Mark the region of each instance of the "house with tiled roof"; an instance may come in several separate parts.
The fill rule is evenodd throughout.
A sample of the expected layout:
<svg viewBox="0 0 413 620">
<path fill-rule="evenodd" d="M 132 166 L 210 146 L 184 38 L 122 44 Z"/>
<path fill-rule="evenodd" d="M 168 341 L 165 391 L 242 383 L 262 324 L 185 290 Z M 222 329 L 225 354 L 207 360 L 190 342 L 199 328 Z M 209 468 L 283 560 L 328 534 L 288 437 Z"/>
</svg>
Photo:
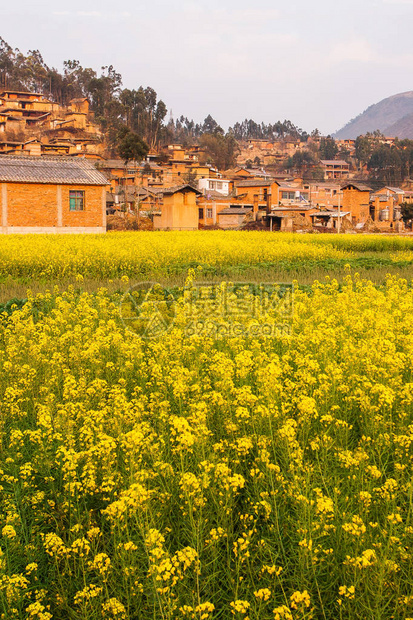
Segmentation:
<svg viewBox="0 0 413 620">
<path fill-rule="evenodd" d="M 320 164 L 324 174 L 324 180 L 345 179 L 349 179 L 350 170 L 350 166 L 346 161 L 342 160 L 321 160 Z"/>
<path fill-rule="evenodd" d="M 365 225 L 370 216 L 370 195 L 373 189 L 363 184 L 352 182 L 347 183 L 341 188 L 343 199 L 342 209 L 349 212 L 353 225 L 361 224 Z"/>
<path fill-rule="evenodd" d="M 237 198 L 243 202 L 252 203 L 254 206 L 254 212 L 261 210 L 265 210 L 273 205 L 278 204 L 279 200 L 279 189 L 280 183 L 271 178 L 266 179 L 255 179 L 240 181 L 236 183 L 235 190 Z"/>
<path fill-rule="evenodd" d="M 401 204 L 404 200 L 405 194 L 405 190 L 398 187 L 390 186 L 385 186 L 376 192 L 377 195 L 383 195 L 389 197 L 393 197 L 395 204 Z"/>
<path fill-rule="evenodd" d="M 241 227 L 250 221 L 254 221 L 253 207 L 232 205 L 221 210 L 217 215 L 217 222 L 219 227 L 225 229 L 236 229 Z"/>
<path fill-rule="evenodd" d="M 14 233 L 106 233 L 106 188 L 108 184 L 106 177 L 87 159 L 58 157 L 53 158 L 27 157 L 0 155 L 0 205 L 1 221 L 0 232 L 4 234 Z"/>
</svg>

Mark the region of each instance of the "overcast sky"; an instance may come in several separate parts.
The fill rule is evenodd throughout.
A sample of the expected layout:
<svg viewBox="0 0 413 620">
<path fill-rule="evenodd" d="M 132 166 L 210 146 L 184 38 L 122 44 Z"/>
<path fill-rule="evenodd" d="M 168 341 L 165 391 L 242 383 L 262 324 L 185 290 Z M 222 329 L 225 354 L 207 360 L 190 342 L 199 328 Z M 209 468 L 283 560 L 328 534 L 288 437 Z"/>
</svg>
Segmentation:
<svg viewBox="0 0 413 620">
<path fill-rule="evenodd" d="M 98 69 L 103 65 L 113 64 L 122 75 L 124 87 L 136 88 L 140 85 L 153 87 L 176 117 L 182 114 L 201 122 L 209 112 L 224 128 L 247 117 L 266 122 L 288 119 L 309 132 L 317 126 L 322 133 L 332 133 L 371 104 L 396 93 L 412 90 L 413 42 L 413 0 L 176 0 L 53 0 L 20 0 L 16 3 L 4 3 L 0 8 L 0 35 L 12 46 L 26 52 L 30 49 L 40 49 L 47 64 L 60 69 L 65 59 L 79 59 L 82 65 Z"/>
</svg>

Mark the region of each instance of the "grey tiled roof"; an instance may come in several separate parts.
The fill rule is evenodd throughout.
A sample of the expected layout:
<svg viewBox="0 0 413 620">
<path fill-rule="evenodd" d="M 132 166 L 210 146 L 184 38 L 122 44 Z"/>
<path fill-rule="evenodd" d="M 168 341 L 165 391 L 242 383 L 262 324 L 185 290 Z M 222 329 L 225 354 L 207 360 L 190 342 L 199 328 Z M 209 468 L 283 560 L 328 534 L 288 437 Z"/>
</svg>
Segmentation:
<svg viewBox="0 0 413 620">
<path fill-rule="evenodd" d="M 38 157 L 23 157 L 2 155 L 0 158 L 0 182 L 40 183 L 51 184 L 82 185 L 99 185 L 104 186 L 108 184 L 106 177 L 96 169 L 92 162 L 86 159 L 58 157 L 54 158 Z"/>
<path fill-rule="evenodd" d="M 243 188 L 244 187 L 267 187 L 271 185 L 274 181 L 272 179 L 262 180 L 252 179 L 254 180 L 248 180 L 237 182 L 236 185 L 237 189 L 239 187 Z"/>
<path fill-rule="evenodd" d="M 271 175 L 262 169 L 250 168 L 246 168 L 247 172 L 248 172 L 253 175 L 260 177 L 270 178 L 272 176 Z"/>
<path fill-rule="evenodd" d="M 217 214 L 219 215 L 223 214 L 226 215 L 244 215 L 251 212 L 253 208 L 235 207 L 229 207 L 231 208 L 226 208 L 222 210 Z"/>
<path fill-rule="evenodd" d="M 363 184 L 356 183 L 351 181 L 350 181 L 345 184 L 346 185 L 341 186 L 341 188 L 342 190 L 352 186 L 356 188 L 357 190 L 362 191 L 367 191 L 372 192 L 372 188 L 369 187 Z"/>
<path fill-rule="evenodd" d="M 387 189 L 396 193 L 404 194 L 404 190 L 398 187 L 391 186 L 387 186 L 383 189 Z"/>
<path fill-rule="evenodd" d="M 127 165 L 124 160 L 118 159 L 111 159 L 107 160 L 103 160 L 99 162 L 98 167 L 102 169 L 117 168 L 122 168 L 122 169 L 127 167 Z M 139 165 L 135 162 L 128 162 L 129 167 L 133 167 L 135 163 L 137 167 Z"/>
<path fill-rule="evenodd" d="M 214 201 L 217 200 L 226 200 L 230 199 L 234 197 L 234 192 L 228 193 L 230 194 L 225 194 L 218 192 L 214 190 L 208 190 L 208 188 L 205 192 L 204 197 L 208 200 Z"/>
<path fill-rule="evenodd" d="M 162 193 L 165 195 L 169 195 L 184 191 L 191 191 L 197 194 L 198 195 L 202 195 L 202 192 L 195 188 L 190 184 L 180 184 L 182 185 L 178 185 L 165 188 L 162 189 Z"/>
<path fill-rule="evenodd" d="M 386 194 L 372 194 L 371 193 L 370 198 L 372 201 L 378 199 L 380 203 L 381 202 L 387 202 L 388 198 Z"/>
<path fill-rule="evenodd" d="M 324 165 L 346 166 L 349 165 L 346 161 L 342 160 L 320 160 L 320 163 Z"/>
</svg>

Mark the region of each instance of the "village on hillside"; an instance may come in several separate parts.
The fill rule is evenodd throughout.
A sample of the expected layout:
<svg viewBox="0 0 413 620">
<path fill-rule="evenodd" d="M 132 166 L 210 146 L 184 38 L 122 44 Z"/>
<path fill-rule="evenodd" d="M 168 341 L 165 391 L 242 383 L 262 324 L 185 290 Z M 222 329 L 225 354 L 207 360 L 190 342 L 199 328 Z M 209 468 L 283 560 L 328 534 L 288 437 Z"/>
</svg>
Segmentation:
<svg viewBox="0 0 413 620">
<path fill-rule="evenodd" d="M 142 161 L 114 158 L 107 146 L 104 133 L 95 119 L 87 98 L 74 98 L 65 106 L 55 103 L 40 93 L 5 90 L 0 93 L 0 150 L 1 232 L 104 232 L 108 229 L 191 230 L 210 228 L 281 231 L 360 232 L 403 232 L 402 206 L 413 204 L 413 182 L 406 178 L 402 187 L 370 185 L 366 166 L 357 165 L 355 158 L 356 140 L 334 140 L 333 158 L 319 158 L 314 164 L 314 156 L 322 137 L 316 134 L 304 141 L 288 136 L 278 140 L 250 139 L 240 142 L 232 168 L 220 169 L 211 161 L 201 144 L 168 144 L 149 148 Z M 379 136 L 376 140 L 390 147 L 395 139 Z M 309 165 L 296 165 L 306 160 Z M 307 153 L 314 153 L 311 161 Z"/>
</svg>

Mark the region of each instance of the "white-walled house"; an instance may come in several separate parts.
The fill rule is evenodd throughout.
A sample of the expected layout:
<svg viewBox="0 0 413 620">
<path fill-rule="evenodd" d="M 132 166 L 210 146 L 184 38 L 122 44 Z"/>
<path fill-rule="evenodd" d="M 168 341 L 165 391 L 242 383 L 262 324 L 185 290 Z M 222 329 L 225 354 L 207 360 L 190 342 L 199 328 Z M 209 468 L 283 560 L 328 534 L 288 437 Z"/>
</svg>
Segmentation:
<svg viewBox="0 0 413 620">
<path fill-rule="evenodd" d="M 198 182 L 198 189 L 206 196 L 210 190 L 224 195 L 228 195 L 230 191 L 230 185 L 231 181 L 225 179 L 219 178 L 201 178 Z"/>
</svg>

